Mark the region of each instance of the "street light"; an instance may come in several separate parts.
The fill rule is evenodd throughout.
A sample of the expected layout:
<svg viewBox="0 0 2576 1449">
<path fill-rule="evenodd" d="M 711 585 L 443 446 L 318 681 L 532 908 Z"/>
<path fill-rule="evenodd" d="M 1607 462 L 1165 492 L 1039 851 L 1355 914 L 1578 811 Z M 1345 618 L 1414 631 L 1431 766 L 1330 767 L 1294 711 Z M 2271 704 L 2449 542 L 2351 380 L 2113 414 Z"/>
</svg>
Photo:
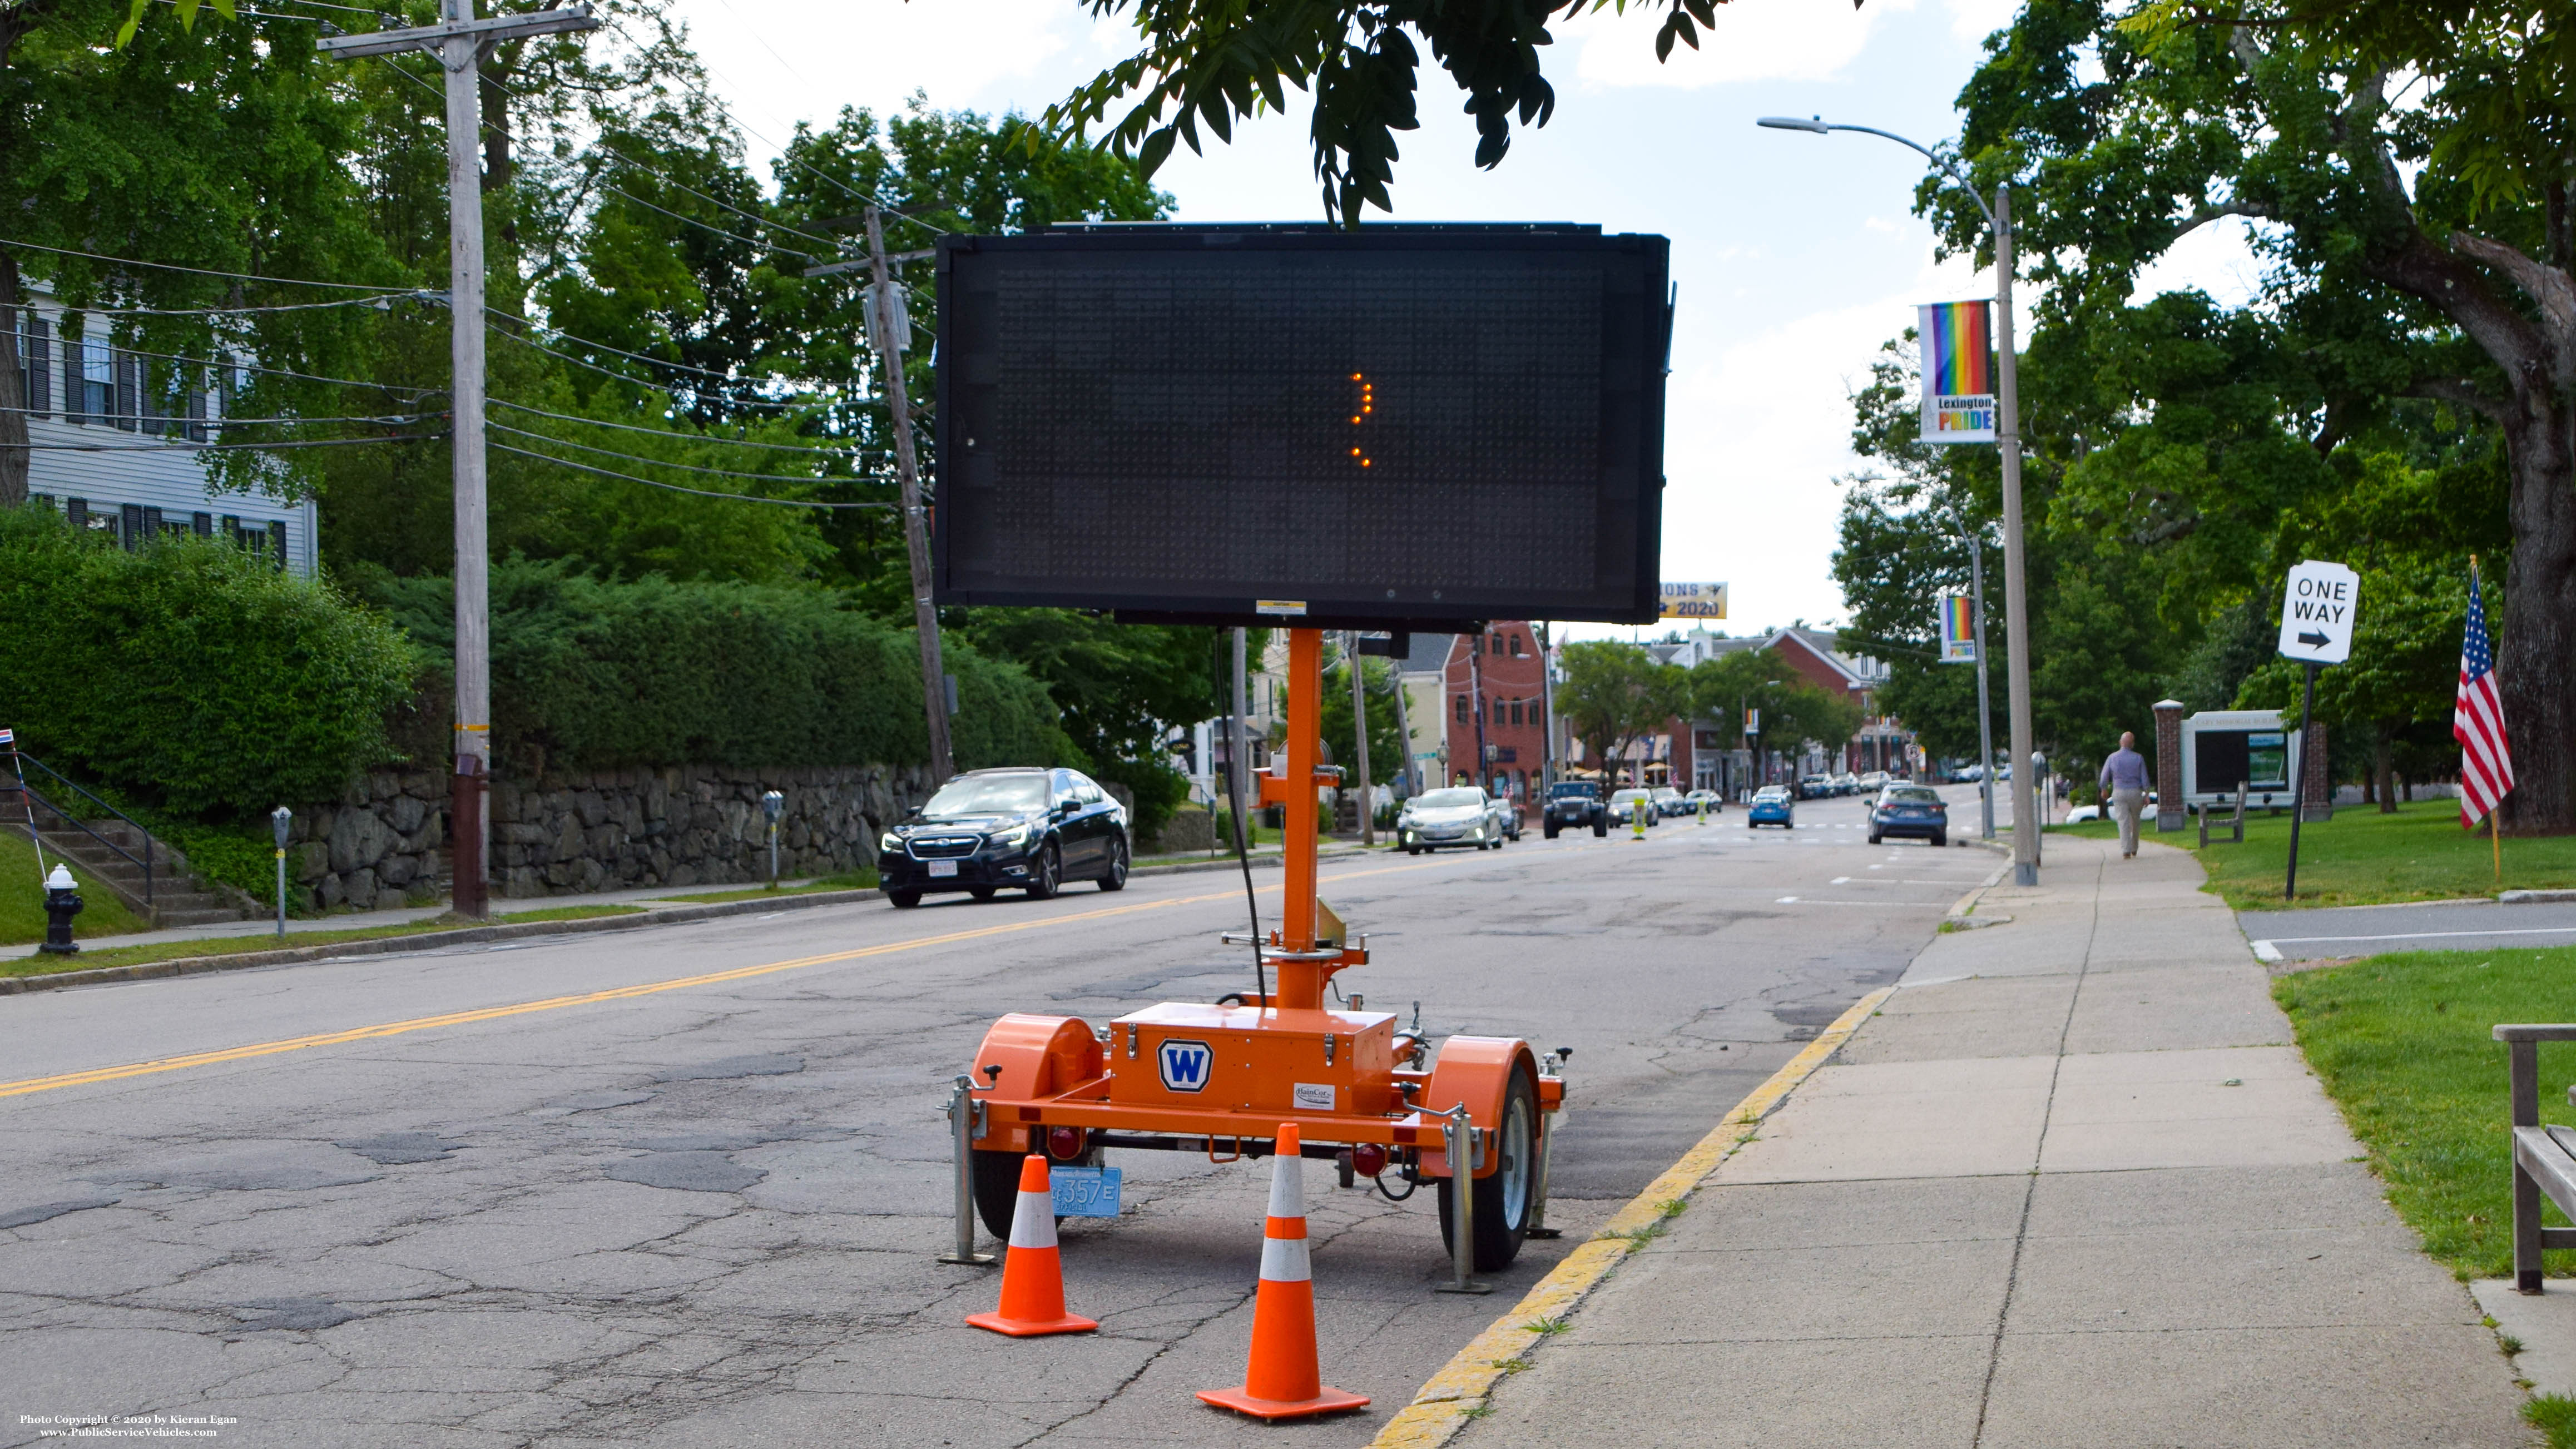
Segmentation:
<svg viewBox="0 0 2576 1449">
<path fill-rule="evenodd" d="M 1978 204 L 1996 238 L 1997 309 L 1998 423 L 2004 530 L 2009 736 L 2010 758 L 2026 761 L 2032 754 L 2032 719 L 2029 692 L 2027 605 L 2025 585 L 2015 349 L 2013 339 L 2012 287 L 2015 265 L 2008 185 L 1999 185 L 1991 206 L 1955 167 L 1928 148 L 1901 135 L 1872 127 L 1822 122 L 1821 118 L 1765 117 L 1758 120 L 1760 127 L 1826 134 L 1837 131 L 1859 132 L 1894 141 L 1922 154 Z M 2040 846 L 2034 785 L 2026 771 L 2016 771 L 2013 783 L 2014 859 L 2016 885 L 2036 886 Z"/>
</svg>

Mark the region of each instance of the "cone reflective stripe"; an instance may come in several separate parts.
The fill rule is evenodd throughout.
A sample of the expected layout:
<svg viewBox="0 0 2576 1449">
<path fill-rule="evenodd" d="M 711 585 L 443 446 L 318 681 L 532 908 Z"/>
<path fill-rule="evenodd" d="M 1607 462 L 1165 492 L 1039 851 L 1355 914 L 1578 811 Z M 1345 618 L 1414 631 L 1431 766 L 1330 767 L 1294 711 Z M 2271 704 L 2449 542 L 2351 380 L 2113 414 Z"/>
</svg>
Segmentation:
<svg viewBox="0 0 2576 1449">
<path fill-rule="evenodd" d="M 1302 1146 L 1297 1125 L 1288 1122 L 1279 1129 L 1245 1384 L 1234 1388 L 1197 1392 L 1202 1401 L 1264 1419 L 1300 1417 L 1365 1407 L 1370 1399 L 1321 1385 L 1302 1182 Z"/>
<path fill-rule="evenodd" d="M 1098 1322 L 1066 1312 L 1048 1162 L 1044 1155 L 1032 1154 L 1024 1159 L 1005 1264 L 998 1311 L 968 1315 L 968 1324 L 1014 1337 L 1097 1330 Z"/>
</svg>

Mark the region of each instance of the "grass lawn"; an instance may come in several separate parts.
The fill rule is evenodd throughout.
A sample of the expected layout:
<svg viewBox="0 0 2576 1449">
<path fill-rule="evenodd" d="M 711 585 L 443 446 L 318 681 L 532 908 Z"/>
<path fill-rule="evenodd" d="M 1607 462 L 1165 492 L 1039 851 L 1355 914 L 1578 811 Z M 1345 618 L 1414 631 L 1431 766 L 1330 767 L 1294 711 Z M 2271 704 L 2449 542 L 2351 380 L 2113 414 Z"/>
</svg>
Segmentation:
<svg viewBox="0 0 2576 1449">
<path fill-rule="evenodd" d="M 2332 822 L 2307 824 L 2301 829 L 2298 906 L 2341 906 L 2493 895 L 2500 889 L 2576 888 L 2576 837 L 2507 839 L 2502 843 L 2503 883 L 2497 885 L 2488 835 L 2461 831 L 2456 800 L 2415 801 L 2386 816 L 2374 806 L 2339 807 Z M 2288 904 L 2282 897 L 2290 821 L 2286 810 L 2279 818 L 2249 813 L 2243 845 L 2214 842 L 2196 853 L 2208 876 L 2208 887 L 2234 908 L 2279 909 Z M 2049 833 L 2105 837 L 2116 835 L 2115 823 L 2052 827 Z M 2149 826 L 2141 837 L 2191 849 L 2197 830 L 2158 835 Z"/>
<path fill-rule="evenodd" d="M 20 977 L 277 949 L 282 945 L 273 934 L 253 933 L 87 951 L 68 957 L 40 955 L 0 962 L 0 976 Z M 283 948 L 337 944 L 419 934 L 477 924 L 448 914 L 407 924 L 340 931 L 298 931 L 287 934 Z M 493 924 L 579 919 L 642 913 L 645 907 L 629 905 L 593 905 L 496 914 Z"/>
<path fill-rule="evenodd" d="M 2398 1214 L 2419 1234 L 2425 1251 L 2463 1280 L 2512 1276 L 2509 1112 L 2506 1049 L 2489 1034 L 2498 1022 L 2545 1023 L 2576 1019 L 2576 994 L 2567 987 L 2576 947 L 2404 953 L 2279 978 L 2273 986 L 2308 1061 L 2362 1143 Z M 2542 1120 L 2576 1121 L 2566 1092 L 2576 1077 L 2576 1045 L 2543 1043 L 2537 1052 Z M 2540 1394 L 2525 1404 L 2524 1418 L 2542 1430 L 2551 1449 L 2576 1449 L 2576 1399 Z M 2576 1250 L 2543 1255 L 2553 1277 L 2576 1271 Z M 2565 1220 L 2544 1200 L 2545 1221 L 2560 1226 Z"/>
<path fill-rule="evenodd" d="M 772 897 L 857 889 L 875 888 L 879 882 L 874 866 L 865 866 L 858 870 L 816 880 L 805 884 L 775 888 L 763 886 L 706 893 L 660 897 L 655 899 L 697 904 L 714 904 Z"/>
<path fill-rule="evenodd" d="M 42 941 L 46 928 L 43 891 L 36 852 L 30 841 L 0 835 L 0 945 Z M 74 939 L 131 933 L 149 929 L 106 889 L 95 886 L 82 867 L 74 866 L 74 878 L 81 883 L 84 911 L 74 919 Z M 47 870 L 58 858 L 49 851 L 44 858 Z"/>
<path fill-rule="evenodd" d="M 2469 952 L 2416 952 L 2377 956 L 2351 965 L 2286 975 L 2274 982 L 2274 994 L 2289 1015 L 2307 1059 L 2362 1141 L 2398 1212 L 2422 1237 L 2426 1251 L 2463 1278 L 2511 1276 L 2510 1154 L 2506 1046 L 2491 1039 L 2490 1028 L 2500 1022 L 2543 1023 L 2576 1020 L 2575 946 Z M 2543 1120 L 2576 1121 L 2566 1090 L 2576 1079 L 2576 1045 L 2542 1044 L 2538 1053 Z M 2561 1277 L 2576 1269 L 2576 1252 L 2551 1252 L 2548 1266 Z"/>
</svg>

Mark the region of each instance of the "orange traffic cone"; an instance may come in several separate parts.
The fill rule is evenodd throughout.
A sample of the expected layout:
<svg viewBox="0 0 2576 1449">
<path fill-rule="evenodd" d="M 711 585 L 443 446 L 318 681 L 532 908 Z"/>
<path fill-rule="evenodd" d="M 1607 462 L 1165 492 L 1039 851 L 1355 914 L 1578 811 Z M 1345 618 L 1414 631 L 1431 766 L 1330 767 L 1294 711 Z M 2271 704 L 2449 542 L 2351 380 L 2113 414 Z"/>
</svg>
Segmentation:
<svg viewBox="0 0 2576 1449">
<path fill-rule="evenodd" d="M 1098 1322 L 1066 1312 L 1048 1163 L 1043 1155 L 1032 1154 L 1024 1159 L 1005 1264 L 998 1311 L 966 1316 L 968 1324 L 1015 1337 L 1097 1330 Z"/>
<path fill-rule="evenodd" d="M 1267 1420 L 1308 1416 L 1365 1407 L 1370 1399 L 1321 1385 L 1301 1171 L 1301 1144 L 1298 1126 L 1290 1122 L 1280 1127 L 1245 1384 L 1234 1388 L 1197 1392 L 1201 1401 Z"/>
</svg>

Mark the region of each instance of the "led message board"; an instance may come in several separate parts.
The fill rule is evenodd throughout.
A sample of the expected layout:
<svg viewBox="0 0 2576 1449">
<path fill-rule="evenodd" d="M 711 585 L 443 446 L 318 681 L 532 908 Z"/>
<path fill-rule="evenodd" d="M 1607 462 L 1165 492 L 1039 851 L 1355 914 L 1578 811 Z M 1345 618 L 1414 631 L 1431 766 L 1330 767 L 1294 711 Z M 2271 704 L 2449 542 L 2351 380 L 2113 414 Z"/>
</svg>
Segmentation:
<svg viewBox="0 0 2576 1449">
<path fill-rule="evenodd" d="M 1434 630 L 1499 617 L 1651 623 L 1656 617 L 1668 301 L 1666 239 L 1570 226 L 1383 226 L 1352 233 L 1315 226 L 1097 226 L 940 239 L 935 592 L 940 602 L 1112 609 L 1124 618 Z"/>
</svg>

